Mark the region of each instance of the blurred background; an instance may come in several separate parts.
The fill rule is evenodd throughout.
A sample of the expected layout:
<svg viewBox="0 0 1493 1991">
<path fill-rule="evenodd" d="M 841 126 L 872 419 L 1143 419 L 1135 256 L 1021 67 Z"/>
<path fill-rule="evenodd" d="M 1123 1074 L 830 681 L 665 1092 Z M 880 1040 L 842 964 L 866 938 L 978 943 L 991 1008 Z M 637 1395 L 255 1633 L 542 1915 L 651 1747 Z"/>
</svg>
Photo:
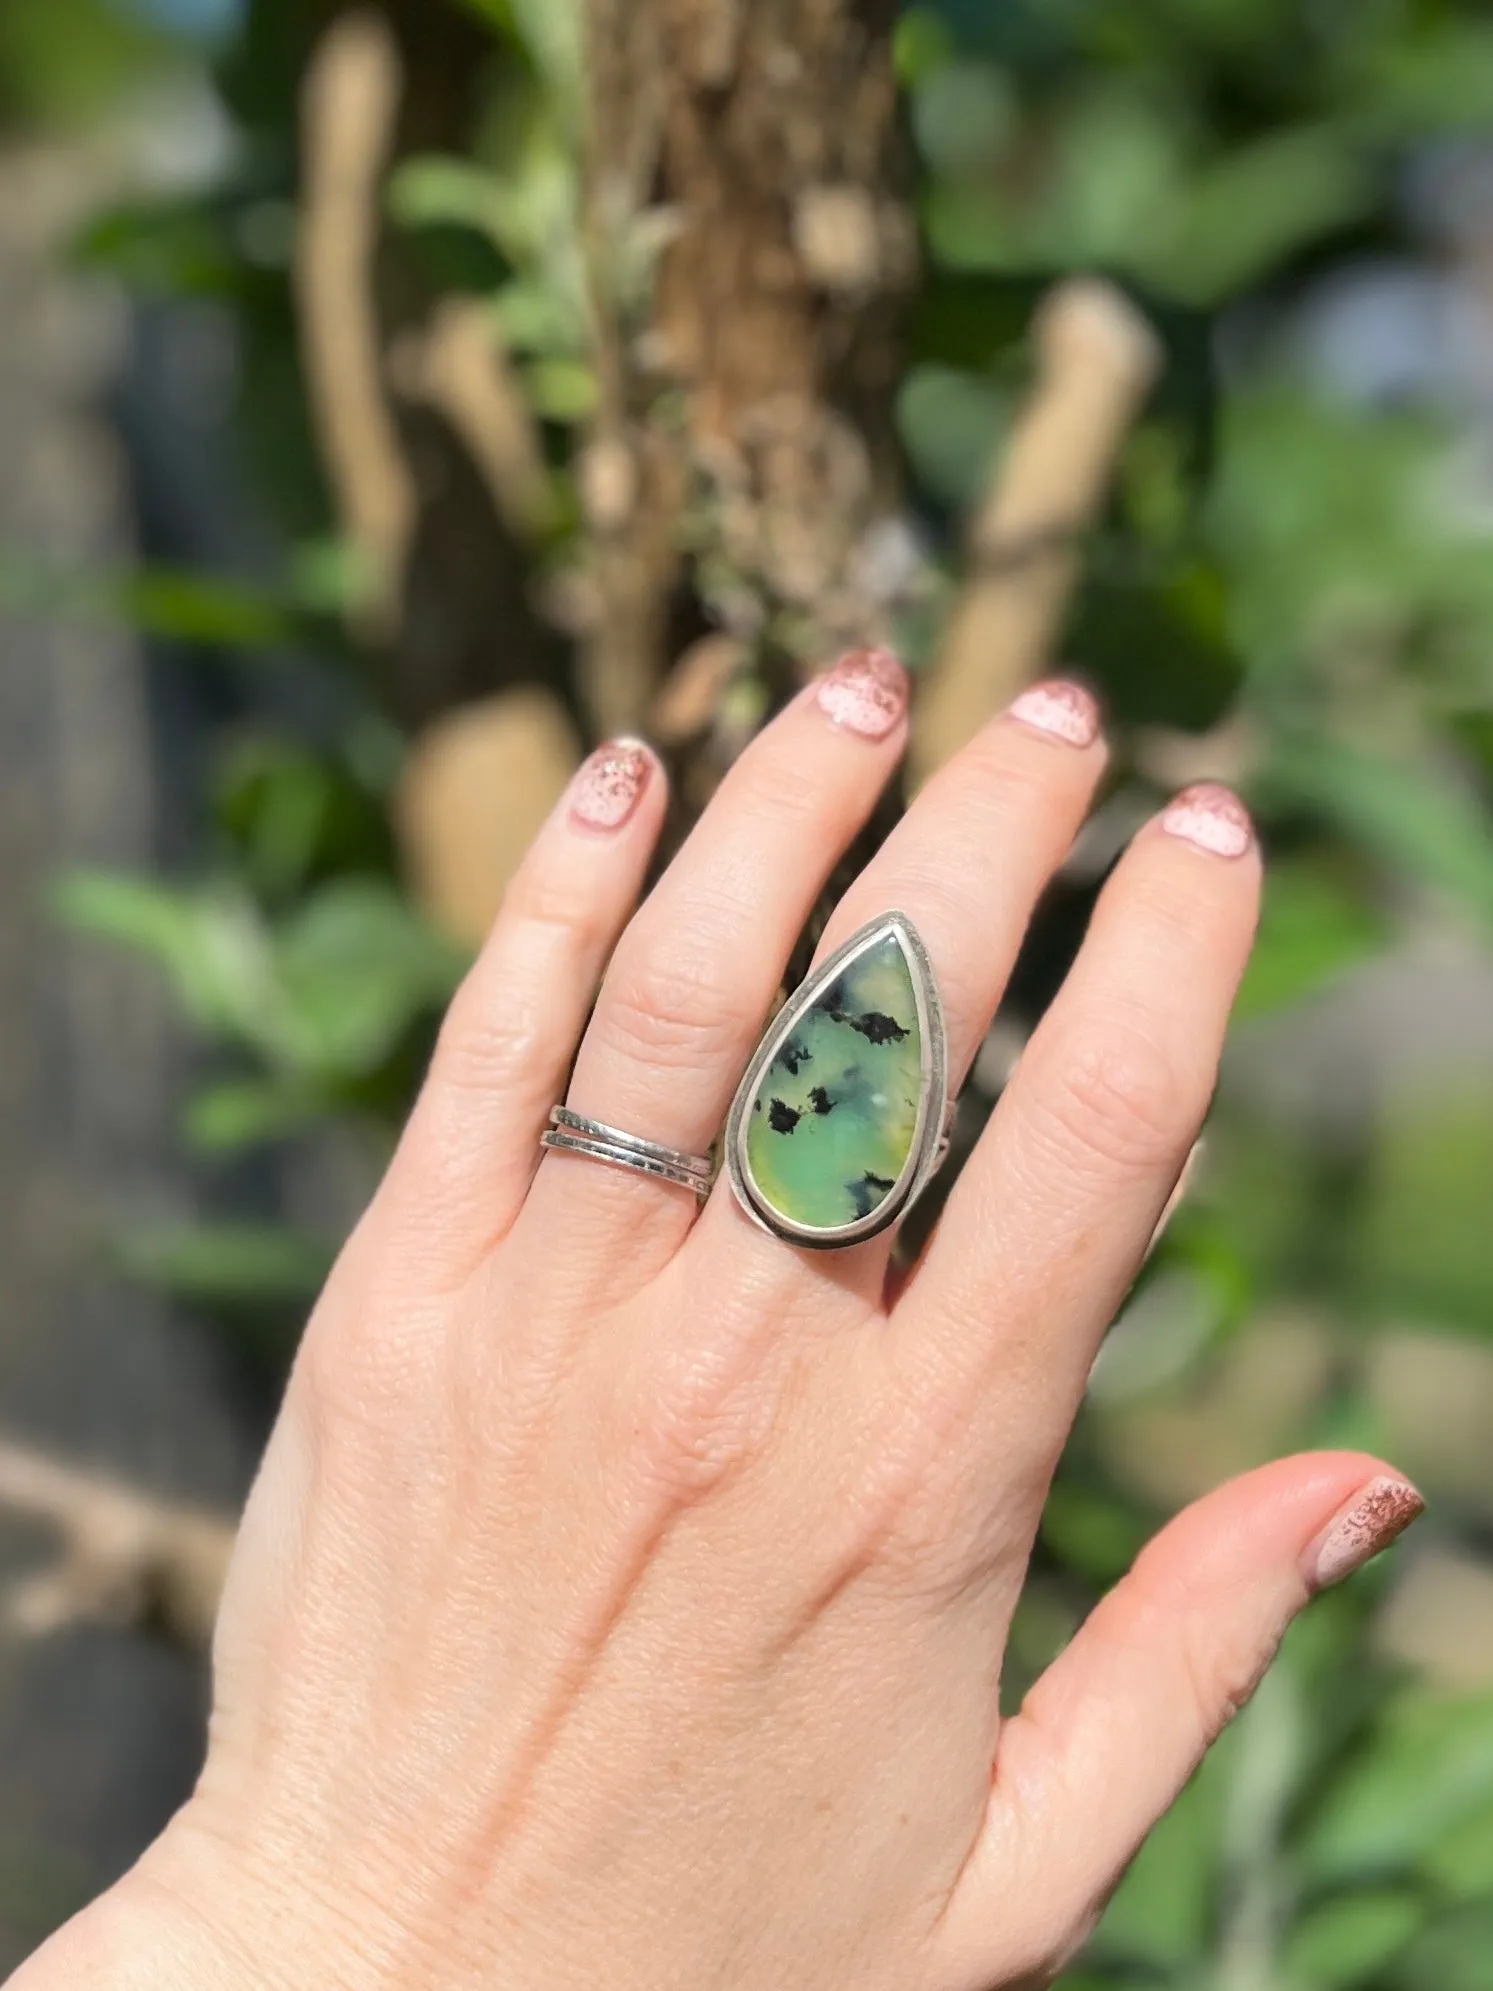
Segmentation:
<svg viewBox="0 0 1493 1991">
<path fill-rule="evenodd" d="M 1173 787 L 1201 775 L 1236 781 L 1259 814 L 1273 862 L 1263 931 L 1193 1193 L 1109 1340 L 1052 1501 L 1014 1643 L 1013 1697 L 1169 1513 L 1229 1473 L 1307 1444 L 1368 1445 L 1419 1477 L 1433 1511 L 1399 1555 L 1322 1603 L 1134 1870 L 1065 1991 L 1490 1991 L 1493 1953 L 1493 24 L 1472 0 L 943 0 L 899 11 L 889 0 L 685 0 L 5 0 L 0 10 L 0 1915 L 0 1970 L 122 1870 L 190 1789 L 202 1742 L 207 1634 L 229 1540 L 308 1303 L 388 1153 L 447 998 L 522 848 L 589 744 L 644 729 L 674 765 L 677 840 L 743 742 L 801 677 L 849 642 L 893 639 L 921 673 L 911 787 L 1051 657 L 1095 681 L 1113 714 L 1118 765 L 1095 822 L 1054 889 L 960 1112 L 966 1152 L 1081 935 L 1093 894 L 1127 835 Z"/>
</svg>

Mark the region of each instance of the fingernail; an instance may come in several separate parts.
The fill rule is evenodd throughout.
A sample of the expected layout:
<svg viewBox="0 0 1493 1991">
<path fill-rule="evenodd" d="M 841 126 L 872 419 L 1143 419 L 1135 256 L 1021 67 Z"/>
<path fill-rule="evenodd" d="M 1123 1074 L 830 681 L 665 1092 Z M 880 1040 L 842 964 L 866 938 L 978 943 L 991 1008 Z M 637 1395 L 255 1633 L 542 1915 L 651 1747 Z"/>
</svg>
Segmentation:
<svg viewBox="0 0 1493 1991">
<path fill-rule="evenodd" d="M 1306 1555 L 1306 1574 L 1313 1589 L 1319 1591 L 1337 1585 L 1391 1545 L 1425 1511 L 1425 1502 L 1413 1485 L 1399 1477 L 1381 1476 L 1362 1489 L 1328 1526 Z"/>
<path fill-rule="evenodd" d="M 1070 680 L 1056 679 L 1034 685 L 1020 695 L 1010 707 L 1010 715 L 1043 734 L 1077 747 L 1086 748 L 1094 743 L 1100 733 L 1100 715 L 1096 701 L 1084 687 Z"/>
<path fill-rule="evenodd" d="M 906 670 L 891 652 L 880 649 L 862 649 L 847 654 L 819 683 L 816 696 L 819 707 L 837 727 L 871 741 L 880 741 L 892 733 L 907 711 L 909 687 Z"/>
<path fill-rule="evenodd" d="M 1213 784 L 1198 784 L 1180 793 L 1160 818 L 1164 830 L 1205 853 L 1229 859 L 1241 858 L 1251 847 L 1254 835 L 1252 820 L 1240 800 L 1229 790 Z"/>
<path fill-rule="evenodd" d="M 651 752 L 638 741 L 623 739 L 609 742 L 592 754 L 575 776 L 571 791 L 570 808 L 573 819 L 586 828 L 609 832 L 622 828 L 632 817 L 652 775 L 655 763 Z"/>
</svg>

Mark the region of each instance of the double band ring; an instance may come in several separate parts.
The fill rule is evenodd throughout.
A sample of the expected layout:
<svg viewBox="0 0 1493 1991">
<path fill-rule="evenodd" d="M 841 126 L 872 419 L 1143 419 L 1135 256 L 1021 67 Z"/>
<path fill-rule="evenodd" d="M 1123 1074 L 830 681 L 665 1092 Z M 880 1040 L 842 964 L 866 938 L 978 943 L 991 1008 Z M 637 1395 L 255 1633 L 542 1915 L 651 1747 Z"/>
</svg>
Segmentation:
<svg viewBox="0 0 1493 1991">
<path fill-rule="evenodd" d="M 703 1200 L 709 1195 L 715 1178 L 715 1168 L 709 1157 L 699 1157 L 643 1139 L 558 1106 L 551 1111 L 549 1128 L 540 1139 L 545 1149 L 579 1155 L 628 1169 L 691 1190 Z"/>
<path fill-rule="evenodd" d="M 866 926 L 809 977 L 772 1021 L 741 1081 L 726 1128 L 725 1165 L 740 1206 L 758 1226 L 803 1248 L 829 1250 L 864 1242 L 900 1221 L 927 1188 L 947 1154 L 953 1107 L 949 1101 L 946 1027 L 936 977 L 924 943 L 906 914 L 892 912 Z M 620 1166 L 708 1195 L 715 1175 L 711 1163 L 556 1108 L 542 1145 Z"/>
</svg>

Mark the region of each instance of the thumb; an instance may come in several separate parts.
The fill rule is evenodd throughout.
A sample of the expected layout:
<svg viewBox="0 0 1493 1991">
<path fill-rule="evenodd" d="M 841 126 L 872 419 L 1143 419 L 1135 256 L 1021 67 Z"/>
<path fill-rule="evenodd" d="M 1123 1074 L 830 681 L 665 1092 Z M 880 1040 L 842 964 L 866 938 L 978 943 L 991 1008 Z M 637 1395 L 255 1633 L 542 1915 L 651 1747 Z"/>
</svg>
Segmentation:
<svg viewBox="0 0 1493 1991">
<path fill-rule="evenodd" d="M 1338 1453 L 1292 1458 L 1247 1474 L 1187 1509 L 1153 1541 L 1033 1689 L 1021 1711 L 1002 1731 L 988 1825 L 951 1904 L 945 1929 L 972 1962 L 998 1929 L 1010 1937 L 1014 1872 L 1022 1876 L 1016 1913 L 1030 1912 L 1033 1970 L 1060 1956 L 1087 1931 L 1151 1828 L 1174 1801 L 1213 1741 L 1251 1696 L 1291 1622 L 1313 1595 L 1345 1578 L 1384 1549 L 1424 1511 L 1423 1499 L 1405 1479 L 1364 1455 Z"/>
</svg>

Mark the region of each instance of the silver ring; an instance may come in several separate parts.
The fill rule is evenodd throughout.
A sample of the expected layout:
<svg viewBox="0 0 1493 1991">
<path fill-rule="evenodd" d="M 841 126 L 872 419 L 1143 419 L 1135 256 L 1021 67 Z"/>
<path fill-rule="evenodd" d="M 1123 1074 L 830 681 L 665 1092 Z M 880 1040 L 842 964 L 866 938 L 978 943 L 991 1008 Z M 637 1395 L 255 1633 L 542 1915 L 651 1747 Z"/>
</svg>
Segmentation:
<svg viewBox="0 0 1493 1991">
<path fill-rule="evenodd" d="M 715 1165 L 708 1159 L 652 1142 L 557 1106 L 550 1114 L 550 1127 L 541 1137 L 541 1147 L 551 1151 L 573 1154 L 624 1168 L 693 1191 L 702 1201 L 709 1196 L 715 1179 Z"/>
</svg>

